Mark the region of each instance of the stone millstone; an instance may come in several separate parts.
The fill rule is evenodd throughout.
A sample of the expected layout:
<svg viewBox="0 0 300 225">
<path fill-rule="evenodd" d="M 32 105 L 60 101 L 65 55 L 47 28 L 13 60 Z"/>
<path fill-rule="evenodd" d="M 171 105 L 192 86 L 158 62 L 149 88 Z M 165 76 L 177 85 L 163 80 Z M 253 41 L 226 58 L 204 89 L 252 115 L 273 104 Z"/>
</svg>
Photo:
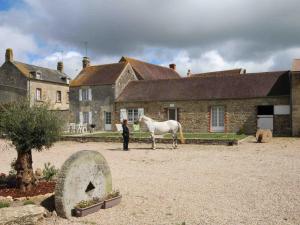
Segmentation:
<svg viewBox="0 0 300 225">
<path fill-rule="evenodd" d="M 73 154 L 70 158 L 66 160 L 61 169 L 56 186 L 55 191 L 55 204 L 57 215 L 66 218 L 70 218 L 72 215 L 72 211 L 77 203 L 83 200 L 90 200 L 94 198 L 103 198 L 107 193 L 111 192 L 112 188 L 112 180 L 110 170 L 106 160 L 99 152 L 93 151 L 89 151 L 85 150 Z"/>
</svg>

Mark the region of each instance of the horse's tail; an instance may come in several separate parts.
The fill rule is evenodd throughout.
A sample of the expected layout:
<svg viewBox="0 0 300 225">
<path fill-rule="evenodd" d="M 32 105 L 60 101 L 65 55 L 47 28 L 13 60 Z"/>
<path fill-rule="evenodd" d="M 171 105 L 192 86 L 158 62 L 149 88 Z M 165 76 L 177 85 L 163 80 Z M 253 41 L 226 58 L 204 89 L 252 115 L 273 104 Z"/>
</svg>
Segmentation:
<svg viewBox="0 0 300 225">
<path fill-rule="evenodd" d="M 180 139 L 182 145 L 183 143 L 184 145 L 185 141 L 183 134 L 183 130 L 181 125 L 178 121 L 179 132 L 180 134 Z"/>
</svg>

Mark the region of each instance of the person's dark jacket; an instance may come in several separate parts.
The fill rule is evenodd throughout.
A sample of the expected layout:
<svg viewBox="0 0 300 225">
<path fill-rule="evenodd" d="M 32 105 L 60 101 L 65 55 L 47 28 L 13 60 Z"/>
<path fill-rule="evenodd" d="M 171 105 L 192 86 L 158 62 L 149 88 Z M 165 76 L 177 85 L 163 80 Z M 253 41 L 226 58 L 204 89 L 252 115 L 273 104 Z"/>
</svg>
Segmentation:
<svg viewBox="0 0 300 225">
<path fill-rule="evenodd" d="M 129 137 L 129 131 L 128 127 L 124 124 L 122 126 L 123 130 L 123 134 L 122 132 L 123 137 Z"/>
</svg>

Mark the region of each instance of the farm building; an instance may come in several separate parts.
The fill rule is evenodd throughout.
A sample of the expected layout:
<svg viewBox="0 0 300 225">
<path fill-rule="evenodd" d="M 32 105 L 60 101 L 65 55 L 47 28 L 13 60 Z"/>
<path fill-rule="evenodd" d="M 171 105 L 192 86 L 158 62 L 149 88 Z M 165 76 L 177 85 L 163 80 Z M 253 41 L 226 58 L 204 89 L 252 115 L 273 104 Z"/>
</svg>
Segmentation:
<svg viewBox="0 0 300 225">
<path fill-rule="evenodd" d="M 122 57 L 118 63 L 91 66 L 90 63 L 89 58 L 85 57 L 83 59 L 83 69 L 79 74 L 70 84 L 70 108 L 71 118 L 70 122 L 78 124 L 94 124 L 97 130 L 113 130 L 112 122 L 116 120 L 114 112 L 114 107 L 115 101 L 119 96 L 123 90 L 131 81 L 138 80 L 176 79 L 180 78 L 179 74 L 176 72 L 173 63 L 169 66 L 173 68 L 164 67 L 144 62 L 134 59 L 126 57 Z M 129 109 L 128 112 L 129 115 L 136 113 L 136 112 Z"/>
<path fill-rule="evenodd" d="M 243 70 L 222 71 L 218 72 L 191 75 L 186 78 L 143 81 L 133 81 L 128 84 L 117 99 L 115 105 L 116 123 L 120 122 L 119 118 L 128 118 L 129 122 L 133 122 L 137 118 L 132 118 L 127 112 L 141 110 L 148 116 L 156 120 L 161 121 L 172 119 L 180 122 L 186 132 L 199 132 L 203 133 L 212 132 L 227 132 L 231 133 L 240 132 L 248 134 L 254 134 L 258 128 L 264 128 L 271 129 L 275 135 L 280 136 L 300 135 L 300 78 L 299 67 L 294 67 L 293 71 L 286 71 L 259 73 L 247 73 Z"/>
<path fill-rule="evenodd" d="M 3 104 L 10 103 L 25 97 L 29 98 L 31 105 L 46 102 L 50 104 L 50 109 L 56 111 L 65 116 L 69 116 L 69 76 L 64 73 L 63 68 L 63 62 L 58 62 L 56 69 L 51 69 L 28 64 L 14 60 L 12 49 L 6 49 L 5 61 L 0 68 L 0 103 Z"/>
</svg>

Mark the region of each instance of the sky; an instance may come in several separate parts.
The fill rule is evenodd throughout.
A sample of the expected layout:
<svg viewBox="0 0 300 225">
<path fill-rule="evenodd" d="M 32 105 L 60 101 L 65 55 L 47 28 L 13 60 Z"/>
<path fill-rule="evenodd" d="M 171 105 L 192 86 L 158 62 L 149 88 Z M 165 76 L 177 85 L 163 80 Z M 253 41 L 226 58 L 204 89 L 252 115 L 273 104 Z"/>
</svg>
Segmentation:
<svg viewBox="0 0 300 225">
<path fill-rule="evenodd" d="M 82 68 L 82 57 L 86 55 L 85 42 L 87 42 L 87 55 L 91 60 L 92 65 L 118 62 L 123 55 L 165 66 L 175 62 L 178 71 L 182 76 L 186 75 L 188 69 L 195 73 L 238 68 L 245 68 L 249 72 L 259 72 L 277 70 L 290 70 L 293 58 L 300 58 L 300 0 L 149 0 L 23 0 L 0 0 L 0 64 L 4 62 L 5 48 L 12 48 L 14 52 L 14 60 L 55 69 L 57 62 L 63 60 L 66 73 L 72 77 L 76 76 Z"/>
</svg>

